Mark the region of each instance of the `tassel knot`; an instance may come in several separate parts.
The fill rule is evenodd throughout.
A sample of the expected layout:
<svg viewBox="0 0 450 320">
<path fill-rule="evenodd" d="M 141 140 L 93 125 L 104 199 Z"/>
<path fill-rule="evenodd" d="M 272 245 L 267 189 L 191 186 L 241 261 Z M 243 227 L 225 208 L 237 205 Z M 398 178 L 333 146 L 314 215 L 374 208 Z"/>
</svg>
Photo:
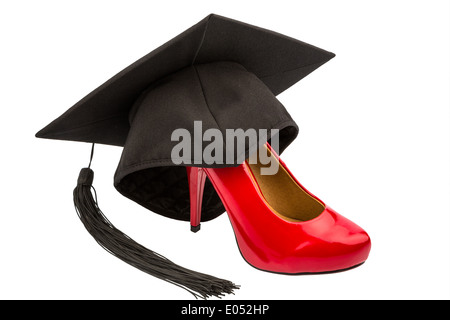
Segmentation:
<svg viewBox="0 0 450 320">
<path fill-rule="evenodd" d="M 91 187 L 93 182 L 94 174 L 93 170 L 89 168 L 85 168 L 81 169 L 77 182 L 77 186 L 82 186 L 80 185 Z"/>
</svg>

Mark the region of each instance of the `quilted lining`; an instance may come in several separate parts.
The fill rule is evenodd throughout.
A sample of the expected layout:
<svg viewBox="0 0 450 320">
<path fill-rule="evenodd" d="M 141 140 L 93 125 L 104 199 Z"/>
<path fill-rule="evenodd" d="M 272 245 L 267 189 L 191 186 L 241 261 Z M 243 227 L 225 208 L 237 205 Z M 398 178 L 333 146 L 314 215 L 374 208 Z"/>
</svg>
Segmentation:
<svg viewBox="0 0 450 320">
<path fill-rule="evenodd" d="M 157 212 L 167 217 L 179 220 L 189 221 L 190 217 L 189 191 L 186 168 L 181 166 L 161 167 L 150 168 L 134 172 L 123 178 L 121 183 L 116 187 L 119 192 L 150 210 Z M 214 219 L 225 211 L 220 199 L 208 178 L 205 184 L 202 209 L 202 221 L 206 221 Z"/>
</svg>

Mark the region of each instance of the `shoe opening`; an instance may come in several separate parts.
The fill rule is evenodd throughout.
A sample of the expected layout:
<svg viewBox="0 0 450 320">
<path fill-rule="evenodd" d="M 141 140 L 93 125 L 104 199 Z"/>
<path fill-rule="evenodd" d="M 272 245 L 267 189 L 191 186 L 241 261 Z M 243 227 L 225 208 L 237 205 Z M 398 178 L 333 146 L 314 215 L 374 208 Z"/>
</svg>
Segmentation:
<svg viewBox="0 0 450 320">
<path fill-rule="evenodd" d="M 261 168 L 268 166 L 261 163 L 259 156 L 257 163 L 251 163 L 247 159 L 246 164 L 252 173 L 256 184 L 258 185 L 261 193 L 268 204 L 278 216 L 286 220 L 294 222 L 307 221 L 315 218 L 321 214 L 325 209 L 325 205 L 302 187 L 295 180 L 278 160 L 278 159 L 272 152 L 270 148 L 266 147 L 267 151 L 267 156 L 270 157 L 270 163 L 275 160 L 279 166 L 278 170 L 275 174 L 269 175 L 261 175 Z"/>
</svg>

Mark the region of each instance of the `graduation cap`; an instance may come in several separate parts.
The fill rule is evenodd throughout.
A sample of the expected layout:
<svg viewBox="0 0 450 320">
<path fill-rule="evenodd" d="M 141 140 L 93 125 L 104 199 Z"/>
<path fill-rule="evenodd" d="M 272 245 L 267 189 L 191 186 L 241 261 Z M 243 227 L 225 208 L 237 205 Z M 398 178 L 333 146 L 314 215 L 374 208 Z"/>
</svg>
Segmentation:
<svg viewBox="0 0 450 320">
<path fill-rule="evenodd" d="M 170 218 L 188 221 L 190 209 L 186 165 L 197 167 L 239 166 L 238 154 L 232 162 L 208 163 L 192 154 L 183 155 L 181 165 L 173 162 L 172 151 L 177 142 L 171 137 L 175 129 L 183 128 L 194 136 L 194 121 L 201 121 L 203 130 L 214 129 L 224 133 L 228 129 L 277 129 L 281 153 L 298 135 L 298 127 L 276 96 L 334 57 L 334 54 L 295 39 L 267 30 L 217 15 L 212 14 L 129 66 L 97 88 L 36 134 L 40 138 L 98 143 L 123 147 L 123 151 L 114 179 L 114 185 L 120 193 L 150 210 Z M 113 226 L 101 212 L 91 191 L 94 172 L 89 167 L 81 170 L 77 186 L 74 191 L 74 199 L 79 216 L 90 233 L 106 250 L 128 263 L 145 272 L 185 288 L 196 296 L 205 297 L 231 292 L 236 287 L 233 283 L 180 267 L 158 254 L 138 244 Z M 206 181 L 202 209 L 202 222 L 214 219 L 225 211 L 220 199 L 211 183 Z M 247 143 L 243 148 L 246 158 L 255 147 Z"/>
</svg>

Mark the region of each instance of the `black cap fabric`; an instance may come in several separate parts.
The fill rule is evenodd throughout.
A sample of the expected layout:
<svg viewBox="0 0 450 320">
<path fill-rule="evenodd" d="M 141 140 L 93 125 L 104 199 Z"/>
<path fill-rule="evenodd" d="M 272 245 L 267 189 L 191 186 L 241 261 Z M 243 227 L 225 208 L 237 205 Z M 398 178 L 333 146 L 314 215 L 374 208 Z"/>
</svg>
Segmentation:
<svg viewBox="0 0 450 320">
<path fill-rule="evenodd" d="M 216 15 L 210 15 L 194 26 L 134 63 L 100 86 L 35 135 L 36 137 L 108 144 L 125 147 L 114 180 L 114 185 L 120 193 L 156 213 L 179 220 L 189 220 L 189 192 L 186 169 L 173 163 L 170 153 L 176 143 L 170 139 L 174 129 L 183 128 L 193 135 L 193 121 L 202 121 L 202 130 L 217 129 L 225 135 L 226 129 L 256 129 L 279 129 L 280 153 L 297 137 L 298 127 L 275 96 L 285 90 L 333 57 L 332 53 L 280 34 Z M 224 206 L 208 180 L 205 186 L 201 221 L 212 220 L 224 211 Z M 221 163 L 209 164 L 194 158 L 192 154 L 185 159 L 193 166 L 216 167 L 239 164 L 237 153 L 233 164 Z M 246 145 L 244 149 L 246 157 L 254 146 Z M 228 148 L 224 140 L 224 151 Z"/>
<path fill-rule="evenodd" d="M 294 140 L 299 129 L 286 110 L 261 80 L 242 66 L 234 62 L 214 62 L 189 66 L 160 80 L 143 93 L 129 113 L 131 126 L 115 176 L 114 183 L 119 192 L 149 209 L 165 216 L 182 220 L 189 220 L 190 209 L 188 180 L 185 168 L 174 165 L 174 161 L 197 167 L 217 167 L 236 166 L 271 137 L 272 130 L 276 128 L 281 152 Z M 201 134 L 207 130 L 213 129 L 220 133 L 219 141 L 222 146 L 220 159 L 208 163 L 203 155 L 203 149 L 212 142 L 202 142 L 202 135 L 196 135 L 194 125 L 196 121 L 201 123 Z M 209 180 L 204 191 L 204 200 L 202 209 L 202 221 L 211 220 L 225 211 L 220 200 Z M 254 141 L 246 140 L 240 152 L 237 148 L 238 141 L 228 146 L 226 139 L 227 131 L 239 129 L 246 133 L 248 129 L 264 130 L 270 135 L 264 140 Z M 171 133 L 180 128 L 187 131 L 191 137 L 189 145 L 190 153 L 174 158 L 172 151 L 179 142 L 171 139 Z M 196 143 L 203 148 L 200 156 L 194 152 Z"/>
<path fill-rule="evenodd" d="M 237 62 L 260 79 L 275 96 L 279 94 L 332 58 L 334 54 L 292 38 L 267 30 L 217 15 L 212 14 L 198 23 L 129 66 L 89 94 L 58 118 L 36 134 L 37 137 L 43 138 L 91 142 L 120 146 L 124 145 L 130 128 L 128 120 L 129 112 L 138 96 L 154 82 L 168 75 L 191 65 L 222 61 Z"/>
</svg>

